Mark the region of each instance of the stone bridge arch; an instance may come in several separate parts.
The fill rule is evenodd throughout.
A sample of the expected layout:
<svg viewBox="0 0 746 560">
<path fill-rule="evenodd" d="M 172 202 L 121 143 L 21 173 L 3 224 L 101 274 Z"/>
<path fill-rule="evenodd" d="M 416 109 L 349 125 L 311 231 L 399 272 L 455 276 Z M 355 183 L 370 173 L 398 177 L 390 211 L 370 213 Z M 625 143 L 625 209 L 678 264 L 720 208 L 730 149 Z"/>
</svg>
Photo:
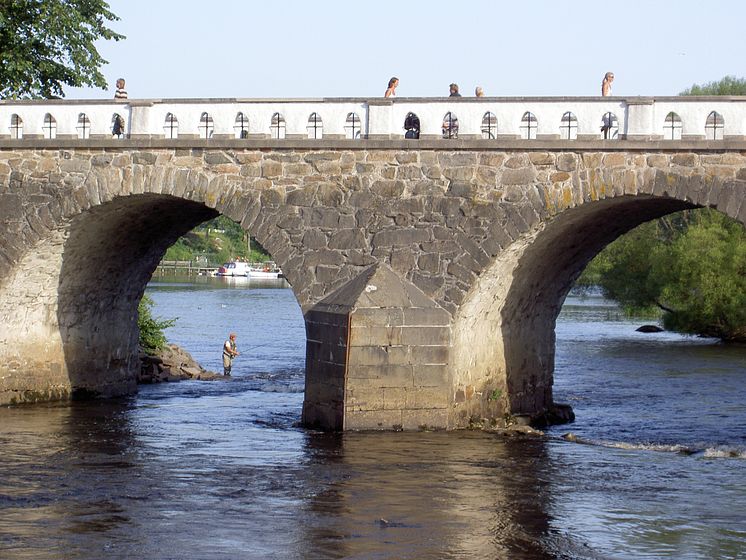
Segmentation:
<svg viewBox="0 0 746 560">
<path fill-rule="evenodd" d="M 657 154 L 643 156 L 626 154 L 566 154 L 562 171 L 553 173 L 571 177 L 568 187 L 557 190 L 548 205 L 534 207 L 535 219 L 521 237 L 495 258 L 480 276 L 454 317 L 454 349 L 453 358 L 456 419 L 452 422 L 463 425 L 475 417 L 496 417 L 508 410 L 510 414 L 530 416 L 537 423 L 561 421 L 567 410 L 554 409 L 552 394 L 556 321 L 568 292 L 587 265 L 605 246 L 642 223 L 685 209 L 711 207 L 746 225 L 746 173 L 746 158 L 731 155 Z M 473 332 L 484 333 L 483 344 L 475 343 Z"/>
<path fill-rule="evenodd" d="M 73 394 L 122 394 L 134 389 L 135 310 L 146 283 L 168 245 L 198 224 L 220 214 L 237 221 L 270 252 L 286 273 L 305 315 L 307 332 L 305 422 L 335 429 L 375 428 L 462 427 L 473 417 L 501 418 L 515 413 L 541 418 L 551 407 L 555 317 L 569 287 L 590 258 L 611 240 L 640 222 L 686 207 L 713 206 L 744 223 L 744 157 L 739 153 L 547 151 L 428 147 L 413 151 L 409 145 L 317 148 L 303 142 L 284 148 L 121 148 L 0 151 L 0 373 L 0 402 L 66 398 Z"/>
</svg>

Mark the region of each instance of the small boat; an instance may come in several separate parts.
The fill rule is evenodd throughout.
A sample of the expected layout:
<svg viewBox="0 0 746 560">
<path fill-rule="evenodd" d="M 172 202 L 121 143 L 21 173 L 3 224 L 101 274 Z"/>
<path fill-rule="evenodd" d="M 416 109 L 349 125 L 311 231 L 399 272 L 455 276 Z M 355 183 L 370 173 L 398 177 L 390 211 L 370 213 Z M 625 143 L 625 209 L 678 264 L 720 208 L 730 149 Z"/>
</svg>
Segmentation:
<svg viewBox="0 0 746 560">
<path fill-rule="evenodd" d="M 218 270 L 216 274 L 217 276 L 242 277 L 248 276 L 250 267 L 249 263 L 238 261 L 231 261 L 223 264 Z"/>
<path fill-rule="evenodd" d="M 281 270 L 274 262 L 268 261 L 259 266 L 251 266 L 247 275 L 251 278 L 274 279 L 285 278 Z"/>
<path fill-rule="evenodd" d="M 226 277 L 243 277 L 267 279 L 275 279 L 284 278 L 282 271 L 274 262 L 268 261 L 262 264 L 256 263 L 249 263 L 241 261 L 232 261 L 223 264 L 217 271 L 216 275 Z"/>
</svg>

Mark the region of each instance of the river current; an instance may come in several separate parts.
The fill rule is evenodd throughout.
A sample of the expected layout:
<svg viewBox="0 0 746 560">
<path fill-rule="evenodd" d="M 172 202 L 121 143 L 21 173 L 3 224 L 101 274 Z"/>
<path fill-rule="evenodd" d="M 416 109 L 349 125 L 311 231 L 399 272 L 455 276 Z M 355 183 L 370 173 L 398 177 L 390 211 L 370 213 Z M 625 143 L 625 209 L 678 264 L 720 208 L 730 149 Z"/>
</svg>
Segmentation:
<svg viewBox="0 0 746 560">
<path fill-rule="evenodd" d="M 746 349 L 669 333 L 643 334 L 611 304 L 598 297 L 568 298 L 557 325 L 555 400 L 572 404 L 577 422 L 549 429 L 544 437 L 503 437 L 480 432 L 376 433 L 323 434 L 298 426 L 302 406 L 305 335 L 301 312 L 290 289 L 200 277 L 196 283 L 153 282 L 148 289 L 158 316 L 179 318 L 167 338 L 189 350 L 206 368 L 221 371 L 220 348 L 229 331 L 235 331 L 241 355 L 234 363 L 232 379 L 211 382 L 189 381 L 142 386 L 137 396 L 107 401 L 0 408 L 0 559 L 367 559 L 676 559 L 746 558 Z M 569 431 L 577 437 L 576 443 L 562 438 Z"/>
</svg>

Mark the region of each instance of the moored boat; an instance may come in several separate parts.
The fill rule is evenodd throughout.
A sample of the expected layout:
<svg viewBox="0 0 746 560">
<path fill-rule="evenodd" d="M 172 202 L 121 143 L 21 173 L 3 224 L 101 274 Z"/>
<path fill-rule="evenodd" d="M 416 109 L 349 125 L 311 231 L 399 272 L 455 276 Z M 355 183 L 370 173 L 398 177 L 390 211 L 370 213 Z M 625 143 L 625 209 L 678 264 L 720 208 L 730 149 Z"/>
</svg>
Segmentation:
<svg viewBox="0 0 746 560">
<path fill-rule="evenodd" d="M 273 279 L 284 278 L 282 271 L 274 262 L 270 261 L 263 263 L 249 263 L 241 261 L 233 261 L 224 263 L 217 271 L 215 275 L 226 277 L 243 277 L 269 279 Z"/>
</svg>

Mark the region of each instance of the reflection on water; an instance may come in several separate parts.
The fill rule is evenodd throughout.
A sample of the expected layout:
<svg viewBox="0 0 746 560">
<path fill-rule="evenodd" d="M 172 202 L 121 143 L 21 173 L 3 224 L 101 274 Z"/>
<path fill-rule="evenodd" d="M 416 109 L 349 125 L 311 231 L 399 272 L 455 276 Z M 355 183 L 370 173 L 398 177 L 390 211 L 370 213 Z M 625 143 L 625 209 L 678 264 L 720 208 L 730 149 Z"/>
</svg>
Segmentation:
<svg viewBox="0 0 746 560">
<path fill-rule="evenodd" d="M 546 439 L 518 437 L 506 439 L 478 432 L 322 434 L 297 427 L 302 403 L 304 333 L 301 313 L 290 290 L 170 285 L 151 287 L 157 315 L 181 317 L 168 336 L 214 368 L 219 364 L 219 349 L 227 330 L 236 330 L 246 353 L 229 382 L 186 382 L 143 387 L 138 396 L 120 400 L 0 409 L 0 559 L 198 558 L 514 559 L 587 558 L 738 558 L 746 556 L 744 459 L 706 454 L 705 449 L 746 447 L 744 352 L 668 334 L 641 335 L 602 301 L 569 301 L 558 325 L 556 398 L 572 402 L 579 419 L 574 425 L 551 429 Z M 683 444 L 698 451 L 690 455 L 645 449 L 645 445 Z M 612 443 L 615 447 L 569 443 L 559 436 L 569 429 L 585 440 Z"/>
</svg>

